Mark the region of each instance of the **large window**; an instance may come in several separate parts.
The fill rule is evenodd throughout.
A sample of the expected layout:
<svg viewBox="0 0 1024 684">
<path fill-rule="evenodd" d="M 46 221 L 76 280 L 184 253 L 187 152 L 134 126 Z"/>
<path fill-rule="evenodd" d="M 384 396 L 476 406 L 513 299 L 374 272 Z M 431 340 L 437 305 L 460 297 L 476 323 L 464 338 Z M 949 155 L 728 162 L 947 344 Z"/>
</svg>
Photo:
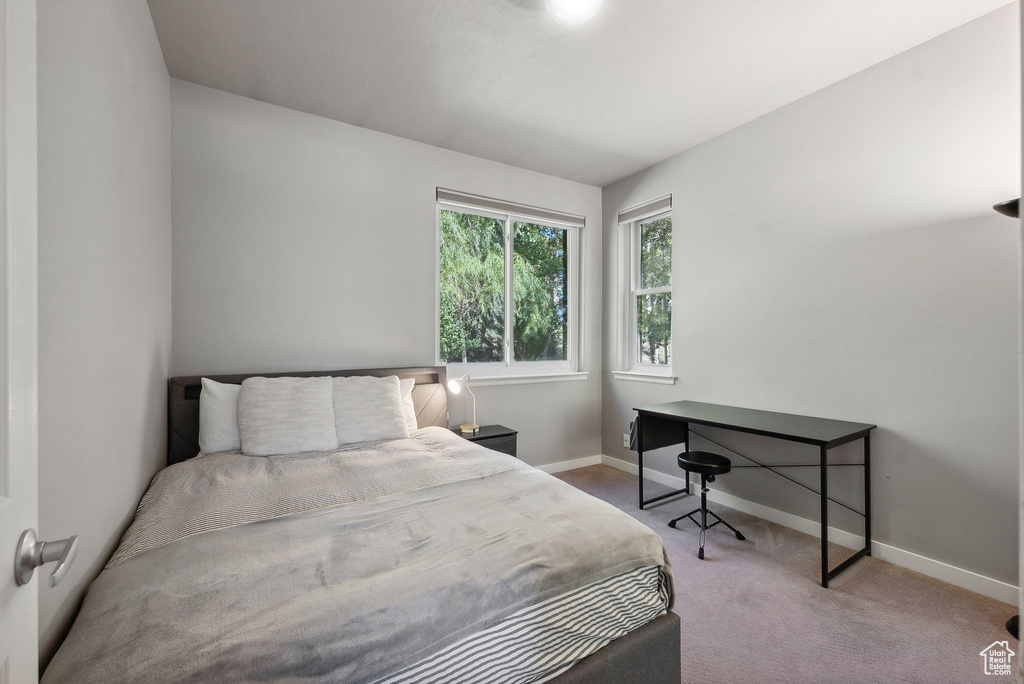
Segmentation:
<svg viewBox="0 0 1024 684">
<path fill-rule="evenodd" d="M 671 366 L 672 345 L 671 340 L 672 281 L 672 221 L 670 212 L 630 223 L 630 254 L 631 258 L 629 298 L 627 305 L 629 313 L 629 354 L 631 366 L 643 368 Z"/>
<path fill-rule="evenodd" d="M 450 365 L 471 364 L 466 372 L 500 374 L 504 372 L 562 371 L 575 370 L 575 284 L 577 227 L 527 215 L 492 212 L 487 209 L 438 202 L 439 244 L 439 271 L 438 346 L 439 362 Z"/>
</svg>

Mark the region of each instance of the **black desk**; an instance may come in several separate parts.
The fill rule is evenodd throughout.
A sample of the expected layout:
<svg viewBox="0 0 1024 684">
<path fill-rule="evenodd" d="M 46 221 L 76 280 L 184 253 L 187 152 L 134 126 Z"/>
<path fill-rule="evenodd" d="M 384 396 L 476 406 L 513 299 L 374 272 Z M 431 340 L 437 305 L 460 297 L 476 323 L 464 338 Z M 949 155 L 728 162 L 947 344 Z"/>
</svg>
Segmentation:
<svg viewBox="0 0 1024 684">
<path fill-rule="evenodd" d="M 827 588 L 829 581 L 862 557 L 871 553 L 870 502 L 870 433 L 874 425 L 688 401 L 679 401 L 637 409 L 637 445 L 639 473 L 639 507 L 682 493 L 689 493 L 689 472 L 686 488 L 644 500 L 643 492 L 643 451 L 683 444 L 689 449 L 690 425 L 703 425 L 818 446 L 819 456 L 821 512 L 821 585 Z M 855 512 L 864 518 L 865 546 L 830 571 L 828 564 L 828 465 L 863 465 L 864 483 L 864 510 Z M 828 464 L 828 450 L 857 440 L 863 440 L 863 464 Z M 807 464 L 756 465 L 771 470 L 784 467 L 801 467 Z"/>
</svg>

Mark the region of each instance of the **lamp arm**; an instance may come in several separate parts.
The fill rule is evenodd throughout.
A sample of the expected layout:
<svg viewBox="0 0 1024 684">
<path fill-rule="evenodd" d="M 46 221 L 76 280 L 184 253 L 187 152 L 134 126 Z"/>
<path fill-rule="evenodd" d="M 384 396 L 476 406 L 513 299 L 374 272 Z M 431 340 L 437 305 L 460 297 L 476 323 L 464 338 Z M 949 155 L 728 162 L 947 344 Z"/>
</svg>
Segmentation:
<svg viewBox="0 0 1024 684">
<path fill-rule="evenodd" d="M 469 387 L 467 382 L 466 387 L 467 392 L 471 395 L 472 401 L 472 424 L 477 426 L 476 415 L 476 404 L 475 395 Z"/>
</svg>

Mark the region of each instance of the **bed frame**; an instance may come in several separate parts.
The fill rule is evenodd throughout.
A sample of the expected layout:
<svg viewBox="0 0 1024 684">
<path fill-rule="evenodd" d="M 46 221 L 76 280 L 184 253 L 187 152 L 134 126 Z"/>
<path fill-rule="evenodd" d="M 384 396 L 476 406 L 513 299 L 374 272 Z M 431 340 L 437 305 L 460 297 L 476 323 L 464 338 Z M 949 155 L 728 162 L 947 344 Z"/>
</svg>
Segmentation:
<svg viewBox="0 0 1024 684">
<path fill-rule="evenodd" d="M 681 666 L 680 618 L 672 611 L 613 641 L 590 656 L 585 658 L 562 675 L 550 680 L 550 684 L 627 684 L 631 682 L 641 682 L 645 684 L 678 684 L 682 681 Z"/>
<path fill-rule="evenodd" d="M 395 368 L 189 376 L 170 378 L 168 382 L 168 466 L 198 455 L 199 401 L 202 377 L 226 384 L 240 384 L 249 377 L 342 377 L 361 376 L 414 378 L 413 399 L 419 427 L 434 425 L 448 427 L 446 367 Z M 618 684 L 640 680 L 646 684 L 679 684 L 681 680 L 680 639 L 680 619 L 675 613 L 670 612 L 614 641 L 552 680 L 549 684 Z"/>
</svg>

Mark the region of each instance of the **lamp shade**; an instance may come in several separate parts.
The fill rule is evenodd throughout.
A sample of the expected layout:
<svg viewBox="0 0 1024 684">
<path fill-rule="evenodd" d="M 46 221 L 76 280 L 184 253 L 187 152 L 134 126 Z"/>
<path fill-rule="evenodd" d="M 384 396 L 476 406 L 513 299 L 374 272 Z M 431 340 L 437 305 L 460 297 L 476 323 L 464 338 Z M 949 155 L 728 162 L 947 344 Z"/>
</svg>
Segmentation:
<svg viewBox="0 0 1024 684">
<path fill-rule="evenodd" d="M 447 385 L 448 389 L 454 394 L 459 394 L 464 386 L 468 386 L 469 378 L 468 374 L 457 378 L 448 379 Z"/>
</svg>

